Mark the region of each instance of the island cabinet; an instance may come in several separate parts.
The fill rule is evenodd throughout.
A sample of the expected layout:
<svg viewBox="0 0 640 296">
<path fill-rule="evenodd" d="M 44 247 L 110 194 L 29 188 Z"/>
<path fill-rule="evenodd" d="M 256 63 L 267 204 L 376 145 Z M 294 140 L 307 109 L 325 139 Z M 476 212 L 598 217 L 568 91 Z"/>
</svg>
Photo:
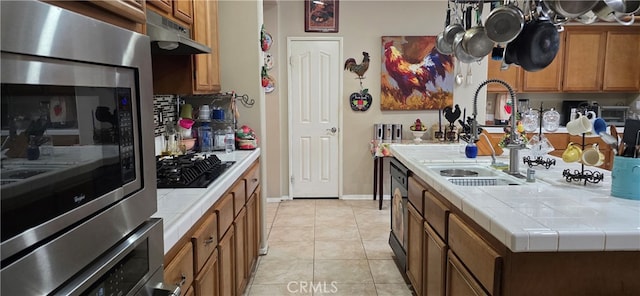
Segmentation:
<svg viewBox="0 0 640 296">
<path fill-rule="evenodd" d="M 218 30 L 218 0 L 194 1 L 193 25 L 188 26 L 192 29 L 192 39 L 211 48 L 211 53 L 204 53 L 192 55 L 165 55 L 157 54 L 152 56 L 154 94 L 209 94 L 221 91 L 219 71 Z"/>
<path fill-rule="evenodd" d="M 44 2 L 88 16 L 126 29 L 140 33 L 144 33 L 144 28 L 146 21 L 146 4 L 144 0 L 100 0 L 78 1 L 52 0 L 45 0 Z"/>
<path fill-rule="evenodd" d="M 178 241 L 165 255 L 165 282 L 181 286 L 181 295 L 185 295 L 189 292 L 197 296 L 210 296 L 243 295 L 251 274 L 255 269 L 258 253 L 260 221 L 259 201 L 260 195 L 259 160 L 256 160 L 244 174 L 218 199 Z"/>
<path fill-rule="evenodd" d="M 454 204 L 444 195 L 436 190 L 417 175 L 410 173 L 409 182 L 409 215 L 407 275 L 417 295 L 441 296 L 476 295 L 510 296 L 569 295 L 640 295 L 640 282 L 636 279 L 640 271 L 640 251 L 540 251 L 514 252 Z M 420 219 L 424 220 L 422 239 L 414 239 L 415 233 L 412 229 Z M 422 262 L 421 269 L 410 263 L 415 260 Z M 413 193 L 413 201 L 422 196 L 422 201 L 413 203 L 411 197 Z M 416 207 L 416 203 L 422 204 L 422 212 Z M 422 248 L 422 253 L 412 250 Z M 422 275 L 421 284 L 417 278 Z"/>
</svg>

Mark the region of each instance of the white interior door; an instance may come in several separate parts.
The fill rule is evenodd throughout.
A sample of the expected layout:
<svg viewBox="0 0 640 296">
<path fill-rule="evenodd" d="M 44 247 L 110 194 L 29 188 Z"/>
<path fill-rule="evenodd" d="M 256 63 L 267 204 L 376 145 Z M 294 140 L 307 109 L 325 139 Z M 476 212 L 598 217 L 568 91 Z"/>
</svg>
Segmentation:
<svg viewBox="0 0 640 296">
<path fill-rule="evenodd" d="M 289 68 L 288 73 L 289 96 L 290 174 L 290 197 L 294 198 L 333 197 L 340 197 L 340 165 L 341 161 L 340 150 L 341 87 L 342 73 L 341 64 L 342 42 L 341 38 L 310 38 L 302 39 L 289 38 L 288 43 Z"/>
</svg>

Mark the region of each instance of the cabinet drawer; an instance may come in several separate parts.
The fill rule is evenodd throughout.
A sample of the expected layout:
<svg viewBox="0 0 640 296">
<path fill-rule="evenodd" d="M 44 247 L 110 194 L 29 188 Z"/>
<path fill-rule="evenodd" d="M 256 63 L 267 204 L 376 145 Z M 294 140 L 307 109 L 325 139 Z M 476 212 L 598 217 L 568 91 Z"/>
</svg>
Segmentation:
<svg viewBox="0 0 640 296">
<path fill-rule="evenodd" d="M 491 247 L 475 232 L 454 214 L 453 214 L 449 216 L 449 234 L 448 241 L 450 248 L 460 259 L 463 263 L 475 277 L 491 294 L 496 295 L 500 286 L 502 259 L 498 253 Z"/>
<path fill-rule="evenodd" d="M 193 255 L 192 242 L 187 242 L 172 261 L 168 264 L 164 270 L 164 283 L 179 285 L 182 289 L 182 295 L 185 295 L 187 290 L 191 285 L 194 279 L 193 260 Z"/>
<path fill-rule="evenodd" d="M 235 185 L 232 190 L 233 197 L 233 201 L 234 217 L 238 215 L 238 214 L 244 206 L 246 202 L 248 199 L 246 196 L 245 180 L 240 179 Z"/>
<path fill-rule="evenodd" d="M 217 233 L 219 241 L 221 238 L 229 228 L 234 220 L 233 197 L 233 193 L 229 193 L 221 198 L 215 205 L 214 210 L 217 215 L 218 221 L 218 229 Z"/>
<path fill-rule="evenodd" d="M 250 197 L 259 184 L 260 180 L 260 168 L 259 163 L 257 163 L 253 165 L 253 166 L 246 175 L 246 194 L 247 198 Z"/>
<path fill-rule="evenodd" d="M 449 250 L 447 265 L 447 281 L 446 294 L 449 296 L 467 295 L 478 296 L 489 296 L 475 279 L 468 271 L 460 260 Z"/>
<path fill-rule="evenodd" d="M 207 260 L 214 251 L 218 243 L 217 226 L 217 217 L 216 213 L 210 213 L 201 226 L 196 229 L 192 236 L 191 240 L 194 247 L 195 273 L 201 270 Z"/>
<path fill-rule="evenodd" d="M 409 175 L 408 182 L 408 199 L 418 212 L 421 217 L 424 217 L 423 198 L 423 194 L 426 190 L 419 182 L 415 177 Z"/>
<path fill-rule="evenodd" d="M 447 241 L 447 216 L 450 210 L 441 202 L 429 191 L 424 191 L 424 213 L 425 219 L 435 230 L 442 240 Z"/>
</svg>

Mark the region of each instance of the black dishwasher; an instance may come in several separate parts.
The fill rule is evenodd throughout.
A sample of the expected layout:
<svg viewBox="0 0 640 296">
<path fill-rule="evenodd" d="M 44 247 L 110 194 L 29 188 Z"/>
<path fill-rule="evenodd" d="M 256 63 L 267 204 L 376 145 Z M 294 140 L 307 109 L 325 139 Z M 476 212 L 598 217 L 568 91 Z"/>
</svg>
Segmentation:
<svg viewBox="0 0 640 296">
<path fill-rule="evenodd" d="M 396 258 L 396 262 L 401 270 L 406 270 L 406 266 L 407 220 L 408 183 L 408 175 L 409 171 L 401 162 L 394 158 L 390 161 L 391 191 L 391 230 L 389 238 L 389 243 Z"/>
</svg>

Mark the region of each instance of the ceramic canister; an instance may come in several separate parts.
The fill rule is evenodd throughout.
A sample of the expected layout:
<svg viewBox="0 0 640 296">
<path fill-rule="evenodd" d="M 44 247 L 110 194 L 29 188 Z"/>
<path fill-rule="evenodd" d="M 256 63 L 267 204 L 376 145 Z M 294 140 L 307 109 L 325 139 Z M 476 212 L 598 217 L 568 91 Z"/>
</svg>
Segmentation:
<svg viewBox="0 0 640 296">
<path fill-rule="evenodd" d="M 636 158 L 619 156 L 615 156 L 614 159 L 612 171 L 612 176 L 611 195 L 617 197 L 635 200 L 640 200 L 640 182 L 637 181 L 640 180 L 640 158 Z"/>
</svg>

